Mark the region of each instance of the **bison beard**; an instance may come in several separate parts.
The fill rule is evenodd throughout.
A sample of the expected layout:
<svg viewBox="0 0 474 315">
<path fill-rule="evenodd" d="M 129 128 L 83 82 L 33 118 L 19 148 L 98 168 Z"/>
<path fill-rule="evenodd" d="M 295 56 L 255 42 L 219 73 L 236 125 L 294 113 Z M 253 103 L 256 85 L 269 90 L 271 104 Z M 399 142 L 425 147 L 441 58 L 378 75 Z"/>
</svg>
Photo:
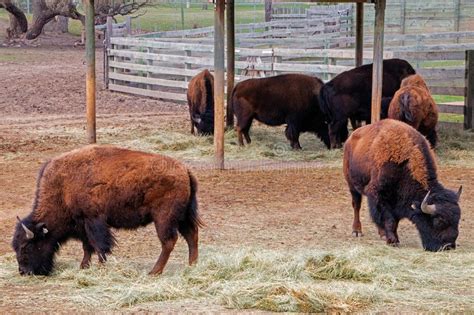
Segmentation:
<svg viewBox="0 0 474 315">
<path fill-rule="evenodd" d="M 162 246 L 162 251 L 150 274 L 158 274 L 162 272 L 173 249 L 179 233 L 185 238 L 189 249 L 189 265 L 198 259 L 198 228 L 202 225 L 198 212 L 197 197 L 197 180 L 182 164 L 168 157 L 106 146 L 97 146 L 93 145 L 67 153 L 46 163 L 41 169 L 38 177 L 36 195 L 32 212 L 17 224 L 13 238 L 12 245 L 16 253 L 20 274 L 30 274 L 47 275 L 52 271 L 54 264 L 54 257 L 61 244 L 72 238 L 82 241 L 84 253 L 81 268 L 88 268 L 93 252 L 97 253 L 100 262 L 104 262 L 116 242 L 109 227 L 132 229 L 154 222 L 156 230 Z"/>
<path fill-rule="evenodd" d="M 270 126 L 275 126 L 287 124 L 285 134 L 293 149 L 300 149 L 299 136 L 301 132 L 314 132 L 329 148 L 329 142 L 327 125 L 320 109 L 318 96 L 323 82 L 317 78 L 300 74 L 287 74 L 267 78 L 251 79 L 238 83 L 233 90 L 232 99 L 233 110 L 237 119 L 236 129 L 240 146 L 244 145 L 244 136 L 248 144 L 251 142 L 249 131 L 254 119 Z"/>
<path fill-rule="evenodd" d="M 443 187 L 437 180 L 436 166 L 433 152 L 425 138 L 413 128 L 406 124 L 392 119 L 388 119 L 357 129 L 349 138 L 344 147 L 344 155 L 343 170 L 352 198 L 352 204 L 354 211 L 353 236 L 360 236 L 362 231 L 359 215 L 361 205 L 362 195 L 367 195 L 369 208 L 372 219 L 378 228 L 380 236 L 386 239 L 388 244 L 397 245 L 399 241 L 397 230 L 399 221 L 403 218 L 407 218 L 415 224 L 419 232 L 423 246 L 426 250 L 435 251 L 444 249 L 455 248 L 461 211 L 459 205 L 460 189 L 458 194 Z"/>
<path fill-rule="evenodd" d="M 372 76 L 372 64 L 367 64 L 342 73 L 337 76 L 321 88 L 320 99 L 321 109 L 325 115 L 329 125 L 329 135 L 331 144 L 331 148 L 339 148 L 348 136 L 347 122 L 349 118 L 354 129 L 358 127 L 362 121 L 370 122 L 371 116 L 371 98 Z M 383 80 L 382 97 L 392 97 L 399 88 L 403 78 L 416 72 L 407 61 L 399 59 L 383 60 Z M 384 115 L 384 109 L 381 114 Z"/>
</svg>

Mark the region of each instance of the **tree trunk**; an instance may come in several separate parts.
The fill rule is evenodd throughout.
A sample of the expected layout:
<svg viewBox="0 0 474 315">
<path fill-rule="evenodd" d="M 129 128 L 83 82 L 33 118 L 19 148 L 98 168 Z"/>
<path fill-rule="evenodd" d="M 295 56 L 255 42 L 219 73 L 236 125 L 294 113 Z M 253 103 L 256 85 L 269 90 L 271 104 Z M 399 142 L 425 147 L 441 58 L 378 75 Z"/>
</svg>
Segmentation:
<svg viewBox="0 0 474 315">
<path fill-rule="evenodd" d="M 67 33 L 68 31 L 68 18 L 66 17 L 60 16 L 56 16 L 56 17 L 44 26 L 44 31 L 54 32 L 55 33 Z"/>
<path fill-rule="evenodd" d="M 7 38 L 10 39 L 15 38 L 19 38 L 23 32 L 22 33 L 21 27 L 16 17 L 13 15 L 9 13 L 9 21 L 10 23 L 8 28 L 7 29 Z"/>
</svg>

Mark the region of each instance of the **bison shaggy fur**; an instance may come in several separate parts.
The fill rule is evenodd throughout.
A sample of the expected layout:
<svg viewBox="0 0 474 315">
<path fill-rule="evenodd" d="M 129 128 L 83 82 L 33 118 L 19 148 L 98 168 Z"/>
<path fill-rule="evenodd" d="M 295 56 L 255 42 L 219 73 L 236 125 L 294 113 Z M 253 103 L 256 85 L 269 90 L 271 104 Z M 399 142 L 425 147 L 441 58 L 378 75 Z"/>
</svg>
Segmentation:
<svg viewBox="0 0 474 315">
<path fill-rule="evenodd" d="M 158 274 L 162 272 L 175 245 L 179 232 L 185 239 L 189 248 L 189 264 L 195 263 L 198 256 L 198 229 L 201 223 L 198 213 L 196 196 L 197 182 L 195 178 L 184 165 L 170 158 L 161 155 L 128 150 L 110 146 L 92 145 L 64 154 L 45 163 L 38 176 L 36 193 L 32 212 L 17 224 L 12 243 L 18 261 L 20 274 L 49 275 L 53 268 L 55 254 L 59 249 L 61 244 L 70 239 L 76 239 L 82 242 L 84 254 L 81 264 L 81 268 L 89 267 L 92 253 L 97 253 L 100 262 L 105 261 L 115 242 L 111 227 L 119 229 L 135 229 L 153 222 L 162 247 L 161 253 L 150 274 Z"/>
<path fill-rule="evenodd" d="M 196 127 L 198 134 L 212 134 L 214 130 L 214 95 L 213 91 L 214 87 L 214 79 L 209 70 L 205 69 L 194 77 L 191 80 L 188 85 L 187 96 L 187 100 L 189 108 L 191 127 L 191 133 L 194 134 L 194 128 Z"/>
<path fill-rule="evenodd" d="M 319 107 L 319 92 L 323 84 L 321 80 L 315 77 L 299 74 L 286 74 L 267 78 L 249 79 L 239 83 L 235 86 L 232 96 L 232 106 L 237 120 L 236 129 L 238 137 L 239 145 L 244 146 L 243 136 L 249 145 L 250 141 L 249 131 L 254 119 L 270 126 L 275 126 L 287 124 L 285 134 L 293 149 L 300 149 L 299 136 L 301 132 L 313 132 L 329 147 L 328 131 L 324 116 Z"/>
<path fill-rule="evenodd" d="M 402 121 L 410 125 L 416 129 L 426 137 L 433 147 L 435 147 L 437 142 L 437 135 L 436 128 L 438 120 L 438 109 L 436 103 L 432 97 L 428 87 L 422 77 L 418 74 L 409 76 L 402 81 L 400 89 L 395 94 L 390 104 L 389 108 L 388 117 Z"/>
<path fill-rule="evenodd" d="M 367 195 L 371 217 L 378 228 L 380 236 L 386 239 L 388 244 L 398 245 L 399 241 L 397 230 L 399 221 L 404 218 L 408 218 L 416 225 L 424 248 L 430 251 L 437 251 L 443 249 L 455 248 L 461 211 L 459 205 L 459 200 L 461 189 L 456 193 L 443 187 L 437 177 L 437 168 L 434 154 L 428 142 L 420 133 L 410 126 L 402 122 L 390 119 L 386 119 L 376 123 L 359 128 L 348 139 L 344 147 L 343 171 L 352 197 L 352 203 L 354 212 L 353 235 L 360 236 L 362 231 L 359 217 L 362 195 Z"/>
<path fill-rule="evenodd" d="M 320 93 L 320 100 L 321 108 L 325 115 L 329 126 L 329 135 L 332 148 L 339 148 L 348 136 L 347 122 L 350 118 L 353 127 L 357 127 L 357 122 L 370 122 L 371 118 L 372 76 L 373 64 L 368 64 L 344 72 L 338 75 L 333 79 L 324 85 Z M 383 61 L 383 78 L 382 97 L 392 97 L 399 88 L 402 80 L 409 75 L 414 74 L 415 71 L 407 61 L 399 59 L 389 59 Z"/>
</svg>

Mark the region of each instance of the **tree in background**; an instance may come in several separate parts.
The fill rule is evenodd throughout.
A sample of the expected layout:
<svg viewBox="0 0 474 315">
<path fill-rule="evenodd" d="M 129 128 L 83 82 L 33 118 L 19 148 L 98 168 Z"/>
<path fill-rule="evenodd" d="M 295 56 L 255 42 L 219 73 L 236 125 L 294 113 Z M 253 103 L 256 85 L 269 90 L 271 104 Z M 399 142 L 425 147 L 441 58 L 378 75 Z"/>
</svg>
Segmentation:
<svg viewBox="0 0 474 315">
<path fill-rule="evenodd" d="M 25 33 L 27 30 L 28 25 L 26 17 L 24 13 L 14 4 L 13 4 L 11 0 L 0 0 L 0 8 L 4 8 L 8 11 L 10 19 L 10 26 L 7 30 L 7 38 L 12 38 L 18 34 Z"/>
</svg>

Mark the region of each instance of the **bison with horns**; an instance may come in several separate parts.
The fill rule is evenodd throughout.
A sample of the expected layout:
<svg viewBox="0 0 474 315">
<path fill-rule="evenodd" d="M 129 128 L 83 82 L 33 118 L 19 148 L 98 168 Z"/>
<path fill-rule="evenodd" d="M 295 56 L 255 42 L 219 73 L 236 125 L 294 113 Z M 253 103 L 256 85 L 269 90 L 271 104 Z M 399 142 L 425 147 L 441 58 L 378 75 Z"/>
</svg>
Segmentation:
<svg viewBox="0 0 474 315">
<path fill-rule="evenodd" d="M 362 231 L 359 216 L 362 194 L 367 195 L 369 208 L 372 219 L 378 228 L 380 236 L 389 244 L 397 245 L 399 241 L 397 230 L 399 219 L 408 218 L 416 225 L 424 248 L 430 251 L 455 248 L 461 211 L 459 205 L 461 189 L 456 193 L 443 187 L 437 177 L 437 169 L 434 154 L 425 138 L 412 127 L 402 122 L 391 119 L 387 119 L 358 129 L 349 137 L 344 147 L 344 154 L 343 171 L 351 193 L 354 213 L 353 230 L 353 236 L 360 236 Z"/>
<path fill-rule="evenodd" d="M 354 129 L 357 129 L 357 122 L 365 121 L 369 122 L 371 118 L 371 102 L 372 80 L 372 64 L 368 64 L 353 69 L 340 74 L 323 86 L 320 93 L 320 100 L 321 108 L 325 115 L 329 125 L 329 135 L 331 144 L 331 148 L 339 148 L 348 136 L 347 122 L 349 118 Z M 402 80 L 409 75 L 415 74 L 415 71 L 407 61 L 399 59 L 389 59 L 383 61 L 383 78 L 382 97 L 392 97 L 399 88 Z"/>
<path fill-rule="evenodd" d="M 237 121 L 236 127 L 239 145 L 244 146 L 243 136 L 249 144 L 251 142 L 249 131 L 254 119 L 270 126 L 287 125 L 285 133 L 293 149 L 301 149 L 299 138 L 300 132 L 315 132 L 329 149 L 328 127 L 319 106 L 319 92 L 323 84 L 321 80 L 315 77 L 299 74 L 285 74 L 272 77 L 246 80 L 237 84 L 232 93 L 232 105 Z"/>
<path fill-rule="evenodd" d="M 202 224 L 198 214 L 196 194 L 198 182 L 185 166 L 170 158 L 160 155 L 128 150 L 109 146 L 92 145 L 64 154 L 45 163 L 39 173 L 35 198 L 32 212 L 17 224 L 12 243 L 18 261 L 20 274 L 48 275 L 53 269 L 55 253 L 59 250 L 61 244 L 70 239 L 82 240 L 84 255 L 80 266 L 85 269 L 90 265 L 91 255 L 97 252 L 100 262 L 104 262 L 116 240 L 109 227 L 117 228 L 134 229 L 154 222 L 158 237 L 161 241 L 162 251 L 150 274 L 160 274 L 165 266 L 178 238 L 178 231 L 185 239 L 189 248 L 189 264 L 195 263 L 198 256 L 198 229 Z"/>
<path fill-rule="evenodd" d="M 211 73 L 206 69 L 201 72 L 191 79 L 188 85 L 187 95 L 191 124 L 191 132 L 193 135 L 195 126 L 199 134 L 212 134 L 214 130 L 214 95 L 213 91 L 214 87 L 214 79 Z"/>
<path fill-rule="evenodd" d="M 389 105 L 388 118 L 396 119 L 404 122 L 410 125 L 416 129 L 426 137 L 433 147 L 435 147 L 437 142 L 437 135 L 436 128 L 438 120 L 438 108 L 434 100 L 431 95 L 430 91 L 422 77 L 419 74 L 409 76 L 402 81 L 400 89 L 395 94 Z"/>
</svg>

